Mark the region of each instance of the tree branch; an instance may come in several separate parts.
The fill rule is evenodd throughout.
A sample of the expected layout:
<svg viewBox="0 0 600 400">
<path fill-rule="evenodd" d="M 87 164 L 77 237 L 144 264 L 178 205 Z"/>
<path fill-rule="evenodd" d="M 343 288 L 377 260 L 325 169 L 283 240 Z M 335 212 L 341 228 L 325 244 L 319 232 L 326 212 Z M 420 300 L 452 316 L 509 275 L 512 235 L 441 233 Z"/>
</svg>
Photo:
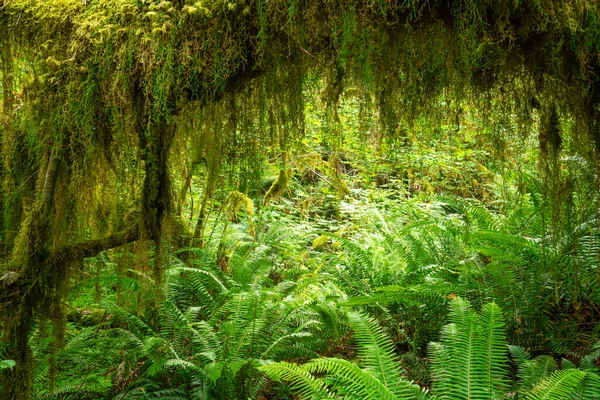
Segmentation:
<svg viewBox="0 0 600 400">
<path fill-rule="evenodd" d="M 137 224 L 127 229 L 100 239 L 95 239 L 61 247 L 51 252 L 48 258 L 49 262 L 67 262 L 79 260 L 84 258 L 96 256 L 100 252 L 115 248 L 140 239 L 140 230 Z"/>
<path fill-rule="evenodd" d="M 60 161 L 56 156 L 56 152 L 53 148 L 50 153 L 48 164 L 46 172 L 42 194 L 42 216 L 46 218 L 52 207 L 54 200 L 56 184 L 58 177 L 58 172 Z"/>
</svg>

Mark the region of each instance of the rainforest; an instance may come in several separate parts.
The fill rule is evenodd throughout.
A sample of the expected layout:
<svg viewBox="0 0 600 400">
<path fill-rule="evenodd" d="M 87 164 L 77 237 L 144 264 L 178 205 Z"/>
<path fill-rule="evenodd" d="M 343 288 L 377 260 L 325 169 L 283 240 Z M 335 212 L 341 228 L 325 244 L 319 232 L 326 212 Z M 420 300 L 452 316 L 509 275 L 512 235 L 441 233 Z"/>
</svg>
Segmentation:
<svg viewBox="0 0 600 400">
<path fill-rule="evenodd" d="M 0 0 L 0 400 L 61 399 L 269 400 L 332 399 L 369 400 L 423 399 L 472 400 L 503 399 L 600 400 L 600 2 L 587 0 Z"/>
</svg>

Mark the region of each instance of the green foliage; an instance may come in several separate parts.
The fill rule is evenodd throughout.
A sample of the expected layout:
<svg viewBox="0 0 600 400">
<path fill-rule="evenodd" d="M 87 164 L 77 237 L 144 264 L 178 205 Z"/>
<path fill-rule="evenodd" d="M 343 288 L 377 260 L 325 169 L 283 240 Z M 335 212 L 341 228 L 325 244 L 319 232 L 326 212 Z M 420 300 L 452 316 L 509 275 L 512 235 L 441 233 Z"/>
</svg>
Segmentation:
<svg viewBox="0 0 600 400">
<path fill-rule="evenodd" d="M 55 398 L 259 399 L 285 397 L 370 399 L 421 398 L 597 398 L 600 231 L 597 206 L 599 133 L 598 40 L 600 7 L 596 1 L 471 1 L 192 0 L 0 0 L 1 93 L 0 132 L 0 329 L 4 340 L 0 355 L 18 363 L 0 362 L 8 396 Z M 515 366 L 508 369 L 507 342 Z"/>
<path fill-rule="evenodd" d="M 494 303 L 486 304 L 479 315 L 475 314 L 464 300 L 457 298 L 452 303 L 450 314 L 451 323 L 442 330 L 441 341 L 430 345 L 433 369 L 433 391 L 443 399 L 465 399 L 502 398 L 506 388 L 507 345 L 504 330 L 504 322 L 500 308 Z"/>
<path fill-rule="evenodd" d="M 126 276 L 107 271 L 101 276 L 93 279 L 89 287 L 99 286 L 108 292 L 97 306 L 104 312 L 99 324 L 79 330 L 71 325 L 66 345 L 57 354 L 59 381 L 54 389 L 48 387 L 49 344 L 42 339 L 37 346 L 41 360 L 37 375 L 36 395 L 41 398 L 53 398 L 77 392 L 117 393 L 124 397 L 165 398 L 256 398 L 265 387 L 265 380 L 255 368 L 273 360 L 311 358 L 339 333 L 337 310 L 318 296 L 327 288 L 318 282 L 283 282 L 277 285 L 269 277 L 272 266 L 268 261 L 271 256 L 264 247 L 253 249 L 240 244 L 231 260 L 231 270 L 226 273 L 195 249 L 198 255 L 187 262 L 170 254 L 166 278 L 168 283 L 163 293 L 155 291 L 154 282 L 142 274 Z M 86 292 L 85 285 L 76 290 Z"/>
<path fill-rule="evenodd" d="M 525 398 L 532 400 L 538 400 L 545 399 L 549 400 L 568 399 L 596 399 L 600 398 L 600 378 L 597 374 L 586 372 L 579 370 L 561 370 L 555 372 L 551 375 L 543 380 L 535 387 L 531 391 Z"/>
<path fill-rule="evenodd" d="M 567 314 L 548 314 L 572 295 L 575 282 L 560 275 L 573 271 L 559 260 L 572 259 L 584 270 L 592 271 L 596 223 L 593 216 L 555 243 L 544 236 L 541 211 L 533 200 L 535 193 L 522 195 L 517 203 L 507 203 L 502 213 L 476 200 L 444 196 L 426 204 L 419 197 L 402 202 L 379 200 L 378 208 L 367 201 L 369 191 L 355 195 L 357 204 L 343 206 L 337 220 L 284 212 L 306 188 L 293 182 L 295 194 L 253 215 L 254 232 L 244 214 L 233 220 L 226 215 L 216 215 L 209 221 L 216 233 L 207 238 L 203 247 L 166 248 L 165 282 L 158 291 L 151 275 L 141 269 L 119 267 L 141 256 L 112 251 L 86 264 L 87 276 L 72 288 L 69 298 L 74 310 L 68 317 L 65 345 L 53 354 L 53 342 L 44 332 L 34 332 L 35 395 L 40 398 L 103 396 L 107 398 L 259 398 L 265 396 L 320 398 L 495 398 L 512 395 L 522 398 L 555 398 L 580 391 L 584 398 L 594 398 L 597 350 L 588 336 L 571 334 Z M 507 346 L 507 341 L 532 349 L 539 356 L 533 359 L 522 347 Z M 56 383 L 52 389 L 52 356 L 57 360 Z M 580 297 L 579 304 L 595 304 L 595 296 Z M 516 367 L 508 370 L 508 349 Z M 497 305 L 488 299 L 503 303 L 504 318 Z M 557 289 L 560 302 L 551 301 Z M 553 351 L 566 358 L 558 362 Z M 150 253 L 150 263 L 155 262 L 156 253 Z M 324 243 L 314 247 L 315 237 Z"/>
<path fill-rule="evenodd" d="M 461 399 L 479 399 L 504 398 L 509 387 L 507 377 L 508 363 L 506 342 L 504 337 L 502 315 L 498 306 L 493 303 L 486 304 L 481 313 L 477 315 L 464 300 L 457 298 L 452 302 L 451 323 L 443 329 L 441 343 L 431 343 L 434 383 L 432 390 L 436 398 Z M 303 399 L 330 398 L 335 394 L 348 398 L 381 399 L 396 399 L 425 398 L 427 394 L 400 377 L 398 366 L 389 342 L 377 324 L 358 313 L 351 313 L 349 317 L 359 348 L 359 365 L 338 358 L 319 358 L 301 366 L 285 362 L 268 364 L 259 368 L 273 380 L 290 382 L 293 391 Z M 520 390 L 525 399 L 596 399 L 600 394 L 598 387 L 600 377 L 594 372 L 588 372 L 578 369 L 556 370 L 556 363 L 549 362 L 551 358 L 542 356 L 531 362 L 529 354 L 519 347 L 510 347 L 511 353 L 519 368 Z M 315 378 L 315 372 L 320 376 L 325 374 L 324 378 Z"/>
<path fill-rule="evenodd" d="M 291 382 L 291 388 L 303 398 L 309 399 L 324 398 L 332 398 L 333 394 L 349 399 L 415 399 L 424 398 L 426 394 L 415 385 L 402 378 L 398 362 L 393 351 L 393 346 L 376 322 L 359 313 L 349 313 L 349 323 L 353 330 L 358 349 L 359 365 L 355 364 L 346 360 L 335 358 L 321 358 L 315 359 L 300 367 L 285 362 L 265 365 L 259 369 L 273 380 Z M 326 376 L 321 379 L 315 379 L 314 373 Z"/>
<path fill-rule="evenodd" d="M 12 360 L 3 360 L 1 361 L 0 362 L 0 369 L 11 368 L 12 368 L 17 364 Z"/>
</svg>

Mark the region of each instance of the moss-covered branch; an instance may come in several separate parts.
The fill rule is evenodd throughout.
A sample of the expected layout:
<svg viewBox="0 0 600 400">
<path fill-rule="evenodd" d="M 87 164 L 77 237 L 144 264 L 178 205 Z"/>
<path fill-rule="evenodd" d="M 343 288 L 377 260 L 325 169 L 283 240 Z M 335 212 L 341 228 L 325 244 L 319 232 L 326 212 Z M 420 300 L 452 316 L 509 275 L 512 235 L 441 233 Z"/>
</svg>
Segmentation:
<svg viewBox="0 0 600 400">
<path fill-rule="evenodd" d="M 98 255 L 101 252 L 109 250 L 136 241 L 140 239 L 140 230 L 137 224 L 132 227 L 105 237 L 86 241 L 70 245 L 63 246 L 51 252 L 49 258 L 49 262 L 54 263 L 67 263 Z"/>
</svg>

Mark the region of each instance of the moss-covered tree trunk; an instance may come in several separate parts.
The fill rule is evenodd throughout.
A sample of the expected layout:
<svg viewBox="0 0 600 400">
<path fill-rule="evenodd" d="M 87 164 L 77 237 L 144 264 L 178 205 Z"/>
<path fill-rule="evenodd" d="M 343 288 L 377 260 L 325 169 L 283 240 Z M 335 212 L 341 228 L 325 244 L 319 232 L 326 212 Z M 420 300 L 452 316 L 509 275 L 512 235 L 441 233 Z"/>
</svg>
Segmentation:
<svg viewBox="0 0 600 400">
<path fill-rule="evenodd" d="M 50 253 L 49 238 L 56 184 L 60 169 L 60 157 L 54 149 L 48 149 L 44 178 L 38 182 L 38 201 L 35 207 L 25 219 L 20 230 L 13 254 L 12 266 L 15 279 L 9 284 L 3 284 L 8 290 L 3 300 L 6 318 L 4 322 L 5 339 L 8 343 L 8 357 L 17 363 L 13 369 L 4 371 L 3 377 L 4 391 L 1 399 L 26 400 L 31 398 L 32 378 L 31 351 L 28 344 L 28 336 L 34 321 L 34 314 L 43 309 L 48 311 L 52 297 L 56 295 L 56 281 L 61 279 L 55 265 L 47 261 Z"/>
<path fill-rule="evenodd" d="M 44 173 L 37 186 L 38 199 L 34 208 L 23 221 L 10 261 L 2 268 L 12 277 L 0 283 L 0 302 L 3 306 L 2 313 L 4 340 L 8 345 L 8 357 L 16 361 L 16 368 L 3 370 L 3 391 L 0 395 L 1 400 L 28 400 L 32 398 L 32 355 L 27 339 L 37 317 L 52 319 L 54 334 L 60 334 L 62 321 L 60 314 L 64 291 L 68 284 L 70 264 L 74 261 L 96 255 L 100 252 L 143 238 L 154 244 L 156 251 L 154 275 L 156 282 L 160 283 L 165 263 L 161 242 L 163 222 L 171 211 L 171 186 L 168 167 L 168 154 L 174 131 L 173 127 L 163 121 L 150 124 L 144 135 L 143 146 L 145 175 L 141 203 L 142 219 L 124 230 L 102 238 L 54 248 L 51 233 L 55 206 L 66 199 L 56 197 L 56 185 L 62 171 L 66 169 L 66 165 L 61 165 L 60 150 L 49 148 Z"/>
<path fill-rule="evenodd" d="M 2 96 L 0 99 L 2 102 L 2 109 L 0 133 L 0 156 L 6 155 L 5 147 L 11 133 L 12 128 L 13 98 L 13 76 L 12 72 L 13 64 L 13 60 L 10 45 L 3 39 L 0 43 L 1 48 L 0 53 L 0 65 L 2 65 Z M 8 249 L 8 242 L 10 241 L 7 237 L 10 231 L 10 227 L 6 223 L 4 216 L 5 200 L 9 193 L 4 193 L 5 185 L 3 183 L 7 178 L 5 174 L 8 164 L 4 157 L 0 161 L 0 212 L 2 216 L 0 226 L 0 257 L 6 256 Z"/>
<path fill-rule="evenodd" d="M 192 246 L 204 247 L 204 237 L 208 214 L 209 204 L 214 195 L 216 183 L 216 167 L 213 166 L 213 163 L 208 163 L 207 174 L 207 180 L 204 195 L 203 193 L 202 201 L 194 231 L 193 241 Z"/>
<path fill-rule="evenodd" d="M 155 254 L 154 277 L 156 284 L 160 284 L 165 263 L 162 241 L 163 223 L 166 217 L 172 210 L 172 190 L 168 165 L 168 155 L 174 134 L 174 127 L 169 125 L 164 121 L 152 122 L 145 135 L 143 155 L 145 162 L 145 173 L 142 202 L 142 215 L 144 227 L 144 234 L 149 240 L 154 242 Z"/>
</svg>

